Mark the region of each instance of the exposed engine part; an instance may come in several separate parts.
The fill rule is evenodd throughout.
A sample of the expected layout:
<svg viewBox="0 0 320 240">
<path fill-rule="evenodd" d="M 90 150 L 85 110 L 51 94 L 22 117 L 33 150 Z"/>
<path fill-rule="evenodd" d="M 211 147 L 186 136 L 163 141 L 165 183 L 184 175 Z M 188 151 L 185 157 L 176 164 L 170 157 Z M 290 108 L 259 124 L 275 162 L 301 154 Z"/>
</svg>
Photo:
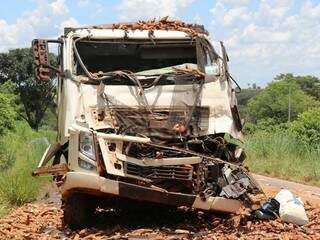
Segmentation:
<svg viewBox="0 0 320 240">
<path fill-rule="evenodd" d="M 230 198 L 237 198 L 247 192 L 250 188 L 254 189 L 249 177 L 241 168 L 236 168 L 232 169 L 227 163 L 216 163 L 209 159 L 204 159 L 201 163 L 192 165 L 151 167 L 143 167 L 130 163 L 126 163 L 126 173 L 138 177 L 148 179 L 154 186 L 168 190 L 168 186 L 172 191 L 172 185 L 175 185 L 175 191 L 196 194 L 198 194 L 203 200 L 211 196 L 224 196 Z M 172 150 L 160 149 L 150 146 L 145 146 L 141 144 L 133 143 L 124 147 L 125 151 L 133 157 L 141 159 L 152 158 L 181 157 L 188 156 L 188 154 Z M 166 179 L 170 180 L 171 184 L 167 181 L 161 181 Z M 237 151 L 240 151 L 239 148 L 233 148 Z M 126 151 L 130 148 L 129 152 Z"/>
<path fill-rule="evenodd" d="M 222 188 L 222 193 L 221 191 L 220 196 L 225 196 L 228 198 L 237 198 L 247 191 L 247 189 L 250 184 L 250 182 L 248 178 L 242 178 L 238 180 L 237 181 Z"/>
<path fill-rule="evenodd" d="M 196 138 L 191 138 L 187 141 L 183 141 L 183 139 L 170 142 L 165 145 L 170 147 L 168 148 L 166 149 L 144 144 L 136 143 L 126 143 L 124 148 L 125 152 L 124 153 L 128 155 L 139 159 L 150 158 L 173 157 L 181 157 L 192 156 L 192 154 L 188 154 L 187 151 L 183 152 L 172 149 L 169 148 L 172 147 L 182 148 L 196 153 L 200 153 L 208 156 L 215 157 L 228 162 L 237 164 L 241 164 L 246 157 L 244 152 L 242 148 L 234 144 L 228 142 L 219 134 L 213 135 Z"/>
<path fill-rule="evenodd" d="M 227 185 L 223 187 L 222 188 L 222 192 L 221 190 L 220 196 L 225 196 L 229 198 L 237 198 L 239 197 L 246 192 L 251 184 L 250 180 L 247 174 L 243 172 L 238 169 L 233 170 L 230 168 L 225 166 L 222 170 L 227 183 Z"/>
</svg>

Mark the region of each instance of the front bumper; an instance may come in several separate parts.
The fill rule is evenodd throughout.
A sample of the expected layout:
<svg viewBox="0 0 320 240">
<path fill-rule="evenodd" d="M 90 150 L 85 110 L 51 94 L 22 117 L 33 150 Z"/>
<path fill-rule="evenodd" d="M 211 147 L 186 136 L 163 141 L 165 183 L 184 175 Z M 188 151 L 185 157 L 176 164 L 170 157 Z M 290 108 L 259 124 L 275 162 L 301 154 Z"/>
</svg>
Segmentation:
<svg viewBox="0 0 320 240">
<path fill-rule="evenodd" d="M 78 172 L 67 172 L 63 182 L 59 187 L 63 196 L 67 195 L 71 192 L 86 192 L 98 195 L 111 195 L 140 201 L 144 201 L 168 205 L 192 207 L 198 209 L 223 212 L 231 213 L 235 213 L 243 206 L 241 202 L 242 201 L 220 197 L 210 197 L 205 200 L 203 200 L 197 195 L 170 192 L 136 185 L 119 181 L 107 179 L 94 174 Z"/>
</svg>

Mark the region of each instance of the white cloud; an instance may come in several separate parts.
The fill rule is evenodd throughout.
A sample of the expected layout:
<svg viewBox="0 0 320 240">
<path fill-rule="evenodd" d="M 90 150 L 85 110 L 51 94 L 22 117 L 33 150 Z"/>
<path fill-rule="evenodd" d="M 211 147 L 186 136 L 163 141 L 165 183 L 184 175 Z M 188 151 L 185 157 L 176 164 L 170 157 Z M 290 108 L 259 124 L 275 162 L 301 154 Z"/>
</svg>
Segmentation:
<svg viewBox="0 0 320 240">
<path fill-rule="evenodd" d="M 78 21 L 72 17 L 69 17 L 69 18 L 65 20 L 60 23 L 59 28 L 62 32 L 64 28 L 69 27 L 79 27 L 80 25 Z"/>
<path fill-rule="evenodd" d="M 105 5 L 100 2 L 101 1 L 93 0 L 78 0 L 77 5 L 78 7 L 86 9 L 86 11 L 90 12 L 91 14 L 88 16 L 91 18 L 95 18 L 103 13 L 105 13 Z"/>
<path fill-rule="evenodd" d="M 245 6 L 249 4 L 250 0 L 224 0 L 220 2 L 224 2 L 222 3 L 227 4 L 233 7 L 238 7 Z"/>
<path fill-rule="evenodd" d="M 122 0 L 116 9 L 118 12 L 119 20 L 123 21 L 144 20 L 154 18 L 159 18 L 164 16 L 168 16 L 177 18 L 179 13 L 184 12 L 182 11 L 195 0 Z"/>
<path fill-rule="evenodd" d="M 196 14 L 193 18 L 192 22 L 198 24 L 202 24 L 202 22 L 201 18 L 199 14 Z"/>
<path fill-rule="evenodd" d="M 250 16 L 247 12 L 247 8 L 245 7 L 237 7 L 239 8 L 230 9 L 226 14 L 224 17 L 224 25 L 227 26 L 233 25 L 236 22 L 240 20 L 241 21 L 246 21 L 250 20 Z"/>
<path fill-rule="evenodd" d="M 309 1 L 307 1 L 303 6 L 301 11 L 301 15 L 304 17 L 312 19 L 316 19 L 319 23 L 320 19 L 319 17 L 320 15 L 320 4 L 317 5 L 312 3 Z"/>
<path fill-rule="evenodd" d="M 65 3 L 65 0 L 57 0 L 48 5 L 52 8 L 52 10 L 53 14 L 58 15 L 64 15 L 68 13 L 68 9 Z"/>
<path fill-rule="evenodd" d="M 264 25 L 269 25 L 278 24 L 286 15 L 290 9 L 291 5 L 289 1 L 288 4 L 282 4 L 282 1 L 279 1 L 272 3 L 272 1 L 262 1 L 259 6 L 258 10 L 252 13 L 255 22 Z"/>
<path fill-rule="evenodd" d="M 279 31 L 275 31 L 275 29 L 256 25 L 253 23 L 251 23 L 243 29 L 243 32 L 241 36 L 238 36 L 244 41 L 242 42 L 253 43 L 286 43 L 290 41 L 291 36 L 291 32 L 288 30 Z"/>
<path fill-rule="evenodd" d="M 77 5 L 80 7 L 88 7 L 86 6 L 90 5 L 90 0 L 78 0 Z"/>
<path fill-rule="evenodd" d="M 249 21 L 253 16 L 248 10 L 248 8 L 239 4 L 225 4 L 225 1 L 220 0 L 218 1 L 217 1 L 215 5 L 210 11 L 214 17 L 212 23 L 216 25 L 229 26 L 235 27 L 235 26 L 240 24 L 240 23 Z M 236 6 L 234 7 L 229 7 L 231 6 Z"/>
<path fill-rule="evenodd" d="M 30 11 L 25 11 L 21 16 L 17 18 L 15 22 L 10 24 L 4 20 L 0 18 L 0 51 L 5 51 L 11 48 L 23 47 L 30 46 L 31 40 L 38 37 L 49 37 L 56 36 L 62 33 L 62 26 L 67 24 L 73 26 L 78 25 L 77 21 L 69 16 L 69 11 L 64 0 L 38 0 L 34 9 Z"/>
<path fill-rule="evenodd" d="M 231 70 L 240 80 L 243 85 L 247 82 L 269 81 L 278 73 L 292 72 L 296 74 L 319 74 L 320 50 L 320 3 L 316 3 L 311 1 L 301 2 L 297 0 L 286 0 L 282 1 L 272 0 L 263 0 L 254 6 L 232 5 L 230 1 L 217 0 L 210 11 L 212 14 L 212 35 L 215 36 L 215 40 L 223 40 L 228 50 L 231 61 Z"/>
</svg>

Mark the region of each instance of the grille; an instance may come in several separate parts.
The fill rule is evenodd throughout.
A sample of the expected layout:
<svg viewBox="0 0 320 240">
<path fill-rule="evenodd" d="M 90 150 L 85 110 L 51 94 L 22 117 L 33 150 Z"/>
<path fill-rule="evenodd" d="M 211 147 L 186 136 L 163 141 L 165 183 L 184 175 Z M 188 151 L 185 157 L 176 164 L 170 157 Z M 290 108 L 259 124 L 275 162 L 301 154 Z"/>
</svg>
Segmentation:
<svg viewBox="0 0 320 240">
<path fill-rule="evenodd" d="M 150 167 L 145 167 L 129 163 L 127 163 L 126 166 L 126 173 L 128 174 L 151 179 L 170 179 L 183 180 L 187 181 L 192 179 L 193 167 L 191 166 L 182 165 L 176 166 L 172 166 Z"/>
</svg>

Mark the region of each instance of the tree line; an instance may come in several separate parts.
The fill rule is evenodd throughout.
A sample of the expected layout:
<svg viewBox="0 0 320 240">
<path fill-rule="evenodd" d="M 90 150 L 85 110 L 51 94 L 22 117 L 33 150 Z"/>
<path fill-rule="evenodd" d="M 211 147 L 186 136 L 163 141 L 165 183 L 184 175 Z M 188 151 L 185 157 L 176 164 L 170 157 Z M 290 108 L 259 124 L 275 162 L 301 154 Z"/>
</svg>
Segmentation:
<svg viewBox="0 0 320 240">
<path fill-rule="evenodd" d="M 313 76 L 295 76 L 292 74 L 280 74 L 273 79 L 264 89 L 246 89 L 241 93 L 238 94 L 239 105 L 241 114 L 245 121 L 245 132 L 249 134 L 261 130 L 268 132 L 281 131 L 289 131 L 296 134 L 297 137 L 304 139 L 307 144 L 316 145 L 320 143 L 320 78 Z"/>
</svg>

